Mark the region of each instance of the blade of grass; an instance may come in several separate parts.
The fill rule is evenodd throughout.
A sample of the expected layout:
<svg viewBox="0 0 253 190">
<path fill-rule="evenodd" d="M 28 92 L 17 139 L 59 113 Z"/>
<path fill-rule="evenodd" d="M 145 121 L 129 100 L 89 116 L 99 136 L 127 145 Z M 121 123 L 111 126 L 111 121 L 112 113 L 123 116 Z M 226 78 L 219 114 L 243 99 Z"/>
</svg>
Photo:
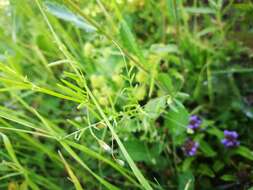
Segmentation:
<svg viewBox="0 0 253 190">
<path fill-rule="evenodd" d="M 60 141 L 60 143 L 62 146 L 69 154 L 74 159 L 86 170 L 102 184 L 108 189 L 111 190 L 119 190 L 119 189 L 105 180 L 99 176 L 88 167 L 82 160 L 72 149 L 69 145 L 62 141 Z"/>
<path fill-rule="evenodd" d="M 76 190 L 83 190 L 83 189 L 78 179 L 67 162 L 59 150 L 58 153 L 60 156 L 62 160 L 62 162 L 63 162 L 66 169 L 74 185 Z"/>
<path fill-rule="evenodd" d="M 120 148 L 120 149 L 122 152 L 130 167 L 134 173 L 136 177 L 142 186 L 147 190 L 151 190 L 153 189 L 149 184 L 148 182 L 142 174 L 140 170 L 139 170 L 134 162 L 128 153 L 125 147 L 116 133 L 113 127 L 108 118 L 103 111 L 101 107 L 98 103 L 96 99 L 88 87 L 86 85 L 86 90 L 91 99 L 97 108 L 100 114 L 104 120 L 110 131 L 113 137 L 116 141 Z"/>
<path fill-rule="evenodd" d="M 120 166 L 116 164 L 110 160 L 91 150 L 85 146 L 83 145 L 81 145 L 71 141 L 67 141 L 68 144 L 73 147 L 81 151 L 87 155 L 88 155 L 101 161 L 108 164 L 109 165 L 118 171 L 123 175 L 130 181 L 137 186 L 141 186 L 129 175 L 130 172 Z"/>
<path fill-rule="evenodd" d="M 24 167 L 23 169 L 23 167 L 19 161 L 18 160 L 15 153 L 10 141 L 8 137 L 4 134 L 0 132 L 0 136 L 1 135 L 6 149 L 12 160 L 18 167 L 20 171 L 21 172 L 22 172 L 26 179 L 28 183 L 31 188 L 31 189 L 35 190 L 39 190 L 39 188 L 36 184 L 31 181 L 28 175 L 28 173 Z"/>
<path fill-rule="evenodd" d="M 146 190 L 151 190 L 152 188 L 137 167 L 125 148 L 123 144 L 114 130 L 113 127 L 106 116 L 90 90 L 87 85 L 84 78 L 83 77 L 80 73 L 76 65 L 71 64 L 72 67 L 77 75 L 78 77 L 79 75 L 80 80 L 84 82 L 84 85 L 86 90 L 88 94 L 91 98 L 98 110 L 100 114 L 105 121 L 109 128 L 112 134 L 119 146 L 122 152 L 138 180 L 143 186 Z M 38 0 L 36 0 L 36 2 L 41 12 L 51 31 L 54 37 L 59 48 L 69 61 L 70 60 L 74 60 L 72 56 L 68 53 L 65 47 L 60 40 L 54 30 L 49 21 Z M 73 2 L 69 1 L 64 1 L 69 3 L 82 17 L 83 13 L 80 10 Z M 89 22 L 90 22 L 99 30 L 96 24 L 93 24 L 92 20 L 91 22 L 89 18 L 84 18 Z M 99 181 L 103 183 L 105 182 L 101 181 Z M 87 168 L 86 164 L 85 167 Z"/>
</svg>

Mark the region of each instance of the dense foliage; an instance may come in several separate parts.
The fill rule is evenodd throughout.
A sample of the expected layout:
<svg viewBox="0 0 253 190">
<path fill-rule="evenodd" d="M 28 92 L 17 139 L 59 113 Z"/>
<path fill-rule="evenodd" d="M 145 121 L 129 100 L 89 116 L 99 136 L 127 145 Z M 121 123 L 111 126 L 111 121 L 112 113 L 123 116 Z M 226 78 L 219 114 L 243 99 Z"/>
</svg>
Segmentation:
<svg viewBox="0 0 253 190">
<path fill-rule="evenodd" d="M 143 189 L 147 190 L 158 189 L 163 190 L 172 189 L 185 190 L 202 189 L 238 189 L 253 190 L 253 137 L 251 133 L 253 125 L 253 3 L 249 0 L 85 0 L 0 0 L 0 189 L 18 190 L 37 189 L 57 190 L 108 189 Z"/>
</svg>

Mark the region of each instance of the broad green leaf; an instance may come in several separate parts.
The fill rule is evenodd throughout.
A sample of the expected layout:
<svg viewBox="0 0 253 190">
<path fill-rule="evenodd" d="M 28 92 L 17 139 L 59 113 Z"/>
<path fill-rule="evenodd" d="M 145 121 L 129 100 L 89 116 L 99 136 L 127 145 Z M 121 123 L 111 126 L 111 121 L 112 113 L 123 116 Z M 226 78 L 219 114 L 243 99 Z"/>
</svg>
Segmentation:
<svg viewBox="0 0 253 190">
<path fill-rule="evenodd" d="M 147 161 L 147 163 L 150 159 L 149 156 L 149 152 L 146 145 L 142 142 L 138 140 L 129 140 L 131 141 L 127 141 L 124 143 L 125 147 L 127 150 L 129 154 L 133 160 L 138 162 L 139 161 Z"/>
<path fill-rule="evenodd" d="M 209 28 L 205 28 L 197 33 L 196 35 L 199 37 L 201 37 L 208 34 L 216 32 L 218 30 L 217 27 L 207 27 Z"/>
<path fill-rule="evenodd" d="M 178 188 L 178 190 L 194 190 L 194 184 L 195 180 L 194 176 L 191 171 L 187 171 L 187 172 L 180 174 L 178 178 L 179 183 Z"/>
<path fill-rule="evenodd" d="M 225 164 L 222 162 L 218 160 L 216 160 L 213 165 L 213 167 L 212 167 L 215 172 L 219 172 L 220 170 L 224 168 Z"/>
<path fill-rule="evenodd" d="M 210 177 L 214 177 L 215 175 L 211 168 L 207 165 L 205 164 L 201 164 L 199 165 L 197 170 L 199 174 L 205 175 Z"/>
<path fill-rule="evenodd" d="M 178 92 L 176 98 L 180 100 L 184 100 L 189 98 L 191 96 L 189 94 L 182 92 Z"/>
<path fill-rule="evenodd" d="M 170 94 L 173 94 L 175 91 L 172 79 L 171 78 L 168 73 L 159 73 L 157 79 L 158 77 L 158 81 L 159 80 L 162 87 L 164 89 Z"/>
<path fill-rule="evenodd" d="M 121 21 L 120 28 L 120 36 L 123 44 L 125 48 L 126 48 L 137 56 L 142 63 L 144 63 L 144 57 L 141 51 L 136 42 L 135 38 L 128 25 L 126 21 L 122 19 Z"/>
<path fill-rule="evenodd" d="M 124 142 L 124 144 L 128 152 L 134 161 L 139 162 L 143 161 L 144 162 L 148 163 L 157 164 L 157 160 L 159 163 L 159 159 L 158 157 L 162 151 L 163 145 L 158 143 L 151 146 L 152 145 L 148 145 L 144 142 L 136 139 L 132 139 L 134 140 L 131 140 Z"/>
<path fill-rule="evenodd" d="M 236 181 L 236 177 L 232 175 L 228 174 L 224 174 L 226 175 L 223 175 L 219 178 L 222 179 L 224 181 Z"/>
<path fill-rule="evenodd" d="M 175 105 L 176 109 L 177 110 L 170 110 L 166 116 L 166 127 L 170 128 L 169 129 L 169 132 L 172 136 L 176 145 L 181 145 L 185 139 L 185 133 L 189 120 L 189 114 L 185 107 L 180 103 L 179 102 Z"/>
<path fill-rule="evenodd" d="M 182 168 L 183 173 L 184 172 L 188 171 L 191 167 L 192 163 L 196 158 L 194 157 L 188 157 L 183 161 Z"/>
<path fill-rule="evenodd" d="M 216 127 L 211 127 L 209 128 L 208 128 L 207 132 L 210 134 L 215 136 L 218 137 L 219 140 L 223 138 L 224 136 L 222 131 Z"/>
<path fill-rule="evenodd" d="M 65 6 L 47 1 L 44 4 L 48 11 L 55 16 L 61 19 L 72 23 L 78 27 L 86 31 L 87 32 L 95 32 L 96 30 L 96 28 L 89 24 L 81 17 L 76 15 L 65 7 Z"/>
<path fill-rule="evenodd" d="M 248 148 L 244 146 L 240 146 L 233 151 L 235 152 L 233 153 L 238 154 L 250 160 L 253 160 L 253 151 L 252 151 Z"/>
<path fill-rule="evenodd" d="M 216 152 L 213 150 L 211 146 L 202 139 L 198 142 L 200 143 L 200 148 L 201 150 L 204 154 L 204 156 L 211 157 L 212 157 L 216 156 Z"/>
<path fill-rule="evenodd" d="M 153 44 L 150 49 L 153 52 L 159 54 L 177 53 L 179 53 L 179 50 L 177 45 L 173 44 L 166 44 L 168 45 L 162 44 Z"/>
<path fill-rule="evenodd" d="M 164 110 L 166 106 L 166 97 L 160 97 L 152 99 L 145 105 L 144 110 L 147 114 L 149 118 L 156 119 Z"/>
<path fill-rule="evenodd" d="M 213 9 L 206 7 L 185 7 L 184 10 L 189 13 L 196 14 L 215 14 L 216 11 Z"/>
</svg>

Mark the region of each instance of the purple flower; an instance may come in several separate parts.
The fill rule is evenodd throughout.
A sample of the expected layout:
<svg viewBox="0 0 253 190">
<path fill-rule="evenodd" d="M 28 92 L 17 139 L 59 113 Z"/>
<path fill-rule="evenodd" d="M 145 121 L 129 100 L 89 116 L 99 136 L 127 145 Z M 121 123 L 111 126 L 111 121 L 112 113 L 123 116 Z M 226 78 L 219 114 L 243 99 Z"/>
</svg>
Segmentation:
<svg viewBox="0 0 253 190">
<path fill-rule="evenodd" d="M 232 148 L 240 145 L 240 143 L 241 142 L 237 141 L 238 136 L 239 136 L 237 132 L 233 131 L 224 130 L 224 136 L 225 138 L 221 140 L 221 143 L 227 148 Z"/>
<path fill-rule="evenodd" d="M 194 156 L 196 153 L 199 146 L 200 145 L 196 142 L 190 139 L 187 139 L 185 142 L 185 143 L 182 148 L 186 156 Z"/>
<path fill-rule="evenodd" d="M 196 115 L 192 115 L 191 117 L 190 115 L 190 119 L 189 123 L 188 128 L 193 130 L 197 130 L 200 126 L 202 122 L 200 118 Z"/>
</svg>

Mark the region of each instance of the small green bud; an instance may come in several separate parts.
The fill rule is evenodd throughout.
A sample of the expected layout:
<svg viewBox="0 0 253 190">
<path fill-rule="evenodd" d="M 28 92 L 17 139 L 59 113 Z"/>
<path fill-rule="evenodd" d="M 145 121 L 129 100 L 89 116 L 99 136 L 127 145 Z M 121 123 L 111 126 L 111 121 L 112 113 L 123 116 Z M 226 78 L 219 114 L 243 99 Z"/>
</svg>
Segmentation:
<svg viewBox="0 0 253 190">
<path fill-rule="evenodd" d="M 103 106 L 107 106 L 109 103 L 108 98 L 104 97 L 100 97 L 98 100 L 101 105 Z"/>
<path fill-rule="evenodd" d="M 91 84 L 93 88 L 102 88 L 105 84 L 105 80 L 104 76 L 92 75 L 90 79 L 91 80 Z"/>
<path fill-rule="evenodd" d="M 103 129 L 106 128 L 106 125 L 103 123 L 99 123 L 95 126 L 99 129 Z"/>
<path fill-rule="evenodd" d="M 91 57 L 92 53 L 93 53 L 94 47 L 91 43 L 87 42 L 87 44 L 86 42 L 83 48 L 83 52 L 85 56 L 90 57 Z"/>
<path fill-rule="evenodd" d="M 140 83 L 143 83 L 147 81 L 147 74 L 143 71 L 139 71 L 136 76 L 136 81 Z"/>
<path fill-rule="evenodd" d="M 124 161 L 119 159 L 115 159 L 118 164 L 123 167 L 124 165 L 125 167 L 125 162 Z"/>
<path fill-rule="evenodd" d="M 95 97 L 99 97 L 100 95 L 100 94 L 99 90 L 95 89 L 93 89 L 92 92 L 93 93 Z"/>
<path fill-rule="evenodd" d="M 190 134 L 194 134 L 194 130 L 189 128 L 187 128 L 187 133 Z"/>
<path fill-rule="evenodd" d="M 138 101 L 139 100 L 143 100 L 145 97 L 146 93 L 146 89 L 144 85 L 141 86 L 136 88 L 135 90 L 135 94 L 134 94 Z"/>
<path fill-rule="evenodd" d="M 112 96 L 113 94 L 113 92 L 111 88 L 106 86 L 103 86 L 101 89 L 102 94 L 107 96 L 108 97 Z"/>
<path fill-rule="evenodd" d="M 170 95 L 167 99 L 167 104 L 170 105 L 173 103 L 173 99 Z"/>
<path fill-rule="evenodd" d="M 114 74 L 112 77 L 112 79 L 116 84 L 118 86 L 122 86 L 124 82 L 123 78 L 118 74 Z"/>
<path fill-rule="evenodd" d="M 118 4 L 122 4 L 124 2 L 121 0 L 116 0 L 117 5 Z"/>
<path fill-rule="evenodd" d="M 110 146 L 103 141 L 101 140 L 98 141 L 98 142 L 102 149 L 106 152 L 111 154 L 112 152 L 112 150 Z"/>
</svg>

